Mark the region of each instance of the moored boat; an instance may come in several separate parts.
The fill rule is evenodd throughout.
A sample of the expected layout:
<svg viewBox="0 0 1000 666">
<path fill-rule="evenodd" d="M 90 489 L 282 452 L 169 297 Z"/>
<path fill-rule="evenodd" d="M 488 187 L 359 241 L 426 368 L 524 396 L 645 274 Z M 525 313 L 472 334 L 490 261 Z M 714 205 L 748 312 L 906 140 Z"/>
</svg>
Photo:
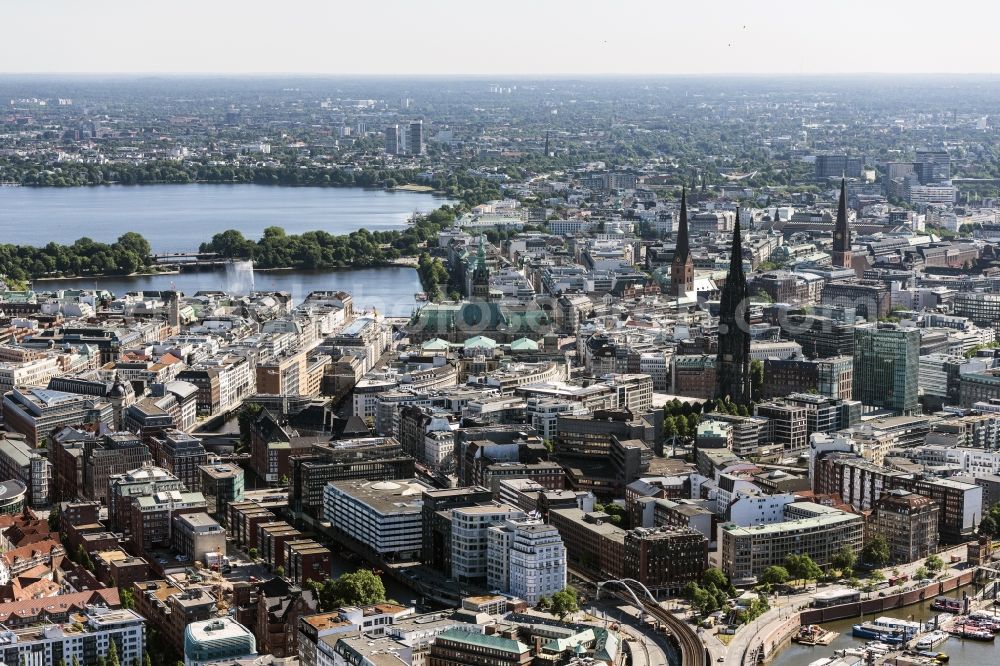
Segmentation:
<svg viewBox="0 0 1000 666">
<path fill-rule="evenodd" d="M 944 596 L 937 596 L 931 604 L 931 609 L 951 613 L 960 613 L 962 609 L 962 600 L 954 599 Z"/>
<path fill-rule="evenodd" d="M 959 634 L 962 638 L 985 642 L 992 642 L 995 640 L 995 636 L 992 631 L 980 628 L 973 625 L 961 625 Z"/>
<path fill-rule="evenodd" d="M 902 631 L 887 628 L 883 626 L 879 626 L 871 622 L 863 622 L 865 623 L 852 625 L 852 634 L 854 637 L 871 639 L 893 644 L 898 644 L 904 642 L 904 635 Z"/>
<path fill-rule="evenodd" d="M 948 639 L 948 634 L 943 631 L 937 630 L 931 632 L 917 641 L 915 647 L 919 650 L 930 650 Z"/>
</svg>

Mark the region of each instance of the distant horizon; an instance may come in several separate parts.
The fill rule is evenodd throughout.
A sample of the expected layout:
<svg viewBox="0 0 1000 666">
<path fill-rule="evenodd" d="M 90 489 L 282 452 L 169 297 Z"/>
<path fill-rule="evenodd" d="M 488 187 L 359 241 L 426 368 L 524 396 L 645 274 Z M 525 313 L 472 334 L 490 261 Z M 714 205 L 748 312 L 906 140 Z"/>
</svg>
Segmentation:
<svg viewBox="0 0 1000 666">
<path fill-rule="evenodd" d="M 494 81 L 498 79 L 547 80 L 576 79 L 646 79 L 747 78 L 759 79 L 778 78 L 799 79 L 822 78 L 943 78 L 949 77 L 970 78 L 1000 78 L 1000 70 L 993 72 L 902 72 L 877 71 L 811 72 L 807 73 L 787 72 L 690 72 L 686 73 L 592 72 L 515 73 L 511 72 L 477 73 L 409 73 L 405 72 L 387 73 L 314 72 L 302 71 L 276 72 L 144 71 L 0 71 L 0 78 L 65 77 L 147 78 L 152 77 L 177 78 L 320 78 L 371 79 L 415 78 L 420 79 L 456 79 Z"/>
<path fill-rule="evenodd" d="M 1000 5 L 954 0 L 945 7 L 929 0 L 891 1 L 843 0 L 835 6 L 779 0 L 749 3 L 738 0 L 717 0 L 711 6 L 643 0 L 623 0 L 612 5 L 594 0 L 508 0 L 502 7 L 464 0 L 376 0 L 366 3 L 338 3 L 325 0 L 286 0 L 278 7 L 263 0 L 176 0 L 168 6 L 113 0 L 13 2 L 4 4 L 5 33 L 0 43 L 0 70 L 12 74 L 180 74 L 370 76 L 804 76 L 882 74 L 990 75 L 1000 73 L 994 26 L 1000 21 Z"/>
</svg>

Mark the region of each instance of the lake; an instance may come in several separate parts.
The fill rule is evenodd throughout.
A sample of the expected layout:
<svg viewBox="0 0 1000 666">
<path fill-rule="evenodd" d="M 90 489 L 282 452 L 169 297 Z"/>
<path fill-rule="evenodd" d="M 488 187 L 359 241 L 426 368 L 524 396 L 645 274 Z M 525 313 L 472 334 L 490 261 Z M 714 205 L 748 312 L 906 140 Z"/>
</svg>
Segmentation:
<svg viewBox="0 0 1000 666">
<path fill-rule="evenodd" d="M 186 184 L 182 185 L 114 186 L 63 188 L 1 187 L 0 192 L 0 243 L 42 246 L 51 241 L 67 244 L 83 236 L 104 242 L 112 242 L 128 230 L 138 232 L 146 238 L 156 253 L 192 251 L 216 233 L 229 229 L 239 229 L 246 237 L 257 240 L 267 226 L 281 226 L 291 235 L 320 229 L 335 234 L 344 234 L 363 227 L 373 231 L 403 228 L 414 211 L 427 212 L 453 201 L 425 193 L 354 188 L 279 187 L 248 184 Z"/>
<path fill-rule="evenodd" d="M 343 290 L 352 294 L 356 310 L 374 308 L 380 313 L 390 316 L 408 316 L 419 306 L 414 295 L 422 290 L 416 269 L 392 266 L 388 267 L 329 271 L 255 271 L 253 289 L 290 292 L 295 303 L 300 302 L 310 291 L 325 290 Z M 51 291 L 59 289 L 106 289 L 118 295 L 139 291 L 158 291 L 176 289 L 189 296 L 200 290 L 225 290 L 233 288 L 224 270 L 188 273 L 139 276 L 34 281 L 32 287 L 38 291 Z"/>
</svg>

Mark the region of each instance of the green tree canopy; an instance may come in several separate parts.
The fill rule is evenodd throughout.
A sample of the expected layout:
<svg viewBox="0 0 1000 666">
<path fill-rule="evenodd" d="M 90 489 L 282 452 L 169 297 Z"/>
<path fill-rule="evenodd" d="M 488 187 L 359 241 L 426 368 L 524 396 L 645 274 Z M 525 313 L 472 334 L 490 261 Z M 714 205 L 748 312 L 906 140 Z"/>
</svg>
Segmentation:
<svg viewBox="0 0 1000 666">
<path fill-rule="evenodd" d="M 780 585 L 786 583 L 790 578 L 789 572 L 786 568 L 779 565 L 772 565 L 763 570 L 761 577 L 761 581 L 766 584 L 775 585 Z"/>
<path fill-rule="evenodd" d="M 333 598 L 334 607 L 353 605 L 360 606 L 383 602 L 387 598 L 383 580 L 370 569 L 361 569 L 355 572 L 343 574 L 337 578 L 329 581 L 324 587 L 328 586 Z"/>
<path fill-rule="evenodd" d="M 852 548 L 845 546 L 834 554 L 831 560 L 831 564 L 836 568 L 842 571 L 845 570 L 853 569 L 858 558 Z"/>
<path fill-rule="evenodd" d="M 562 590 L 552 595 L 550 612 L 561 620 L 567 616 L 578 611 L 579 607 L 578 596 L 576 590 L 572 587 L 568 586 Z"/>
<path fill-rule="evenodd" d="M 788 554 L 784 561 L 784 566 L 793 580 L 811 580 L 820 578 L 824 573 L 808 554 Z"/>
<path fill-rule="evenodd" d="M 861 554 L 863 561 L 871 566 L 880 567 L 889 564 L 890 554 L 888 543 L 883 536 L 877 535 L 870 540 L 864 547 Z"/>
</svg>

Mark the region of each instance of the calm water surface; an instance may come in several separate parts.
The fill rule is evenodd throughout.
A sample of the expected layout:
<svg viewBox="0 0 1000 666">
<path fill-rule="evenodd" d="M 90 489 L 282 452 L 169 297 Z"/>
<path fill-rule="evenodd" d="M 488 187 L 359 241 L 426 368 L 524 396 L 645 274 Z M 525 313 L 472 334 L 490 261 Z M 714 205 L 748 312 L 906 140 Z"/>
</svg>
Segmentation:
<svg viewBox="0 0 1000 666">
<path fill-rule="evenodd" d="M 805 646 L 793 643 L 781 651 L 769 666 L 806 666 L 812 662 L 825 657 L 832 657 L 834 651 L 851 647 L 863 647 L 870 639 L 854 638 L 851 634 L 852 625 L 859 623 L 861 619 L 856 618 L 821 624 L 825 628 L 841 633 L 829 646 Z M 950 657 L 949 665 L 963 666 L 968 665 L 992 665 L 1000 663 L 1000 643 L 986 643 L 950 637 L 947 641 L 935 648 L 934 652 L 946 652 Z M 930 609 L 931 600 L 876 615 L 866 615 L 863 620 L 873 620 L 879 616 L 886 616 L 914 621 L 931 622 L 938 613 Z M 964 590 L 971 595 L 974 591 L 973 586 L 966 586 L 950 592 L 946 596 L 959 597 Z"/>
<path fill-rule="evenodd" d="M 335 271 L 258 271 L 254 272 L 253 289 L 289 291 L 295 303 L 300 302 L 310 291 L 327 290 L 343 290 L 352 294 L 356 309 L 375 309 L 380 313 L 390 316 L 408 316 L 419 306 L 414 295 L 422 290 L 416 269 L 404 267 L 386 267 Z M 59 280 L 39 280 L 32 283 L 36 291 L 51 291 L 59 289 L 106 289 L 118 295 L 140 291 L 156 291 L 176 289 L 190 296 L 198 291 L 213 290 L 231 291 L 235 288 L 225 271 L 206 272 L 127 277 L 118 277 Z"/>
<path fill-rule="evenodd" d="M 127 231 L 136 231 L 150 241 L 154 252 L 192 251 L 216 233 L 229 229 L 239 229 L 247 238 L 258 239 L 267 226 L 281 226 L 290 234 L 321 229 L 333 234 L 343 234 L 361 228 L 384 230 L 404 227 L 408 217 L 416 211 L 429 212 L 451 200 L 423 193 L 355 188 L 318 188 L 251 185 L 186 184 L 182 185 L 117 186 L 65 188 L 0 187 L 0 243 L 43 246 L 52 240 L 67 244 L 83 236 L 110 243 Z"/>
</svg>

